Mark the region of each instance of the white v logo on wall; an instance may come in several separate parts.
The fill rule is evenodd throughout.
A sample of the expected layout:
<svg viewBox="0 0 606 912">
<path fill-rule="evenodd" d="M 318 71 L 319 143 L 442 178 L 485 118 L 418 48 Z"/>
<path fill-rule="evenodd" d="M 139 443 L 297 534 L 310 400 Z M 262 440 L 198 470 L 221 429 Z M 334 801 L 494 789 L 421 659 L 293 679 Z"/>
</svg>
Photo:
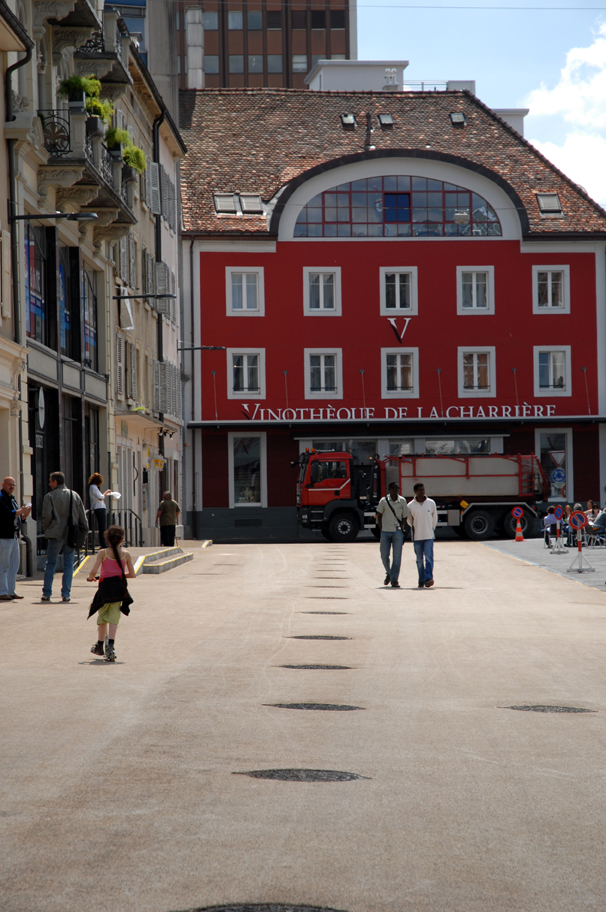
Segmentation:
<svg viewBox="0 0 606 912">
<path fill-rule="evenodd" d="M 388 318 L 388 321 L 392 328 L 400 344 L 402 344 L 404 336 L 409 325 L 411 321 L 411 317 L 408 317 L 403 319 L 403 327 L 401 331 L 398 328 L 397 322 L 397 318 Z"/>
</svg>

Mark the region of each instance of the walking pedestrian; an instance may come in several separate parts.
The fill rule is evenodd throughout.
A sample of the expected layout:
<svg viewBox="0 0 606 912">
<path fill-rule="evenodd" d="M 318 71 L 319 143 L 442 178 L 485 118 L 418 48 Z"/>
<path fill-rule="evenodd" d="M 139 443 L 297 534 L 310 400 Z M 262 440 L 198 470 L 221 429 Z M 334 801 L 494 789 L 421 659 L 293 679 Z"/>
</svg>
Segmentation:
<svg viewBox="0 0 606 912">
<path fill-rule="evenodd" d="M 14 477 L 6 476 L 3 481 L 0 493 L 0 601 L 9 601 L 24 598 L 16 593 L 16 578 L 20 563 L 19 544 L 19 536 L 21 528 L 21 521 L 29 516 L 31 509 L 31 504 L 20 508 L 14 494 L 16 483 Z"/>
<path fill-rule="evenodd" d="M 63 602 L 70 602 L 73 573 L 74 549 L 68 543 L 68 521 L 71 513 L 74 523 L 80 524 L 88 531 L 88 525 L 83 504 L 78 494 L 65 487 L 65 475 L 61 472 L 52 472 L 49 481 L 50 492 L 44 496 L 42 511 L 42 523 L 44 535 L 47 540 L 47 556 L 44 574 L 42 602 L 51 602 L 54 573 L 59 555 L 63 552 L 63 571 L 61 595 Z"/>
<path fill-rule="evenodd" d="M 96 519 L 99 538 L 99 547 L 103 549 L 107 548 L 107 543 L 105 539 L 105 532 L 107 521 L 107 512 L 105 498 L 113 492 L 109 489 L 102 493 L 99 486 L 103 484 L 103 476 L 99 473 L 93 473 L 89 479 L 89 498 L 92 514 Z"/>
<path fill-rule="evenodd" d="M 180 510 L 178 503 L 172 499 L 171 492 L 166 491 L 157 512 L 156 523 L 160 525 L 161 542 L 164 547 L 173 547 L 175 539 L 175 531 Z"/>
<path fill-rule="evenodd" d="M 121 526 L 111 525 L 106 532 L 109 547 L 98 552 L 95 562 L 87 578 L 92 583 L 99 571 L 99 586 L 91 605 L 88 617 L 98 611 L 97 623 L 98 637 L 97 642 L 90 648 L 93 654 L 103 656 L 107 662 L 116 662 L 115 645 L 115 638 L 120 619 L 121 612 L 127 616 L 130 612 L 129 606 L 133 600 L 128 591 L 126 579 L 136 578 L 130 553 L 121 547 L 126 533 Z M 104 652 L 104 642 L 107 634 L 107 645 Z"/>
<path fill-rule="evenodd" d="M 433 548 L 435 528 L 437 524 L 437 513 L 435 501 L 426 497 L 424 484 L 419 482 L 414 485 L 415 498 L 408 503 L 410 514 L 407 522 L 413 527 L 414 544 L 418 573 L 418 588 L 429 588 L 434 585 L 433 572 L 434 559 Z"/>
<path fill-rule="evenodd" d="M 404 539 L 403 521 L 411 515 L 405 498 L 399 495 L 400 487 L 398 483 L 393 482 L 389 484 L 388 495 L 382 498 L 377 506 L 377 525 L 381 531 L 380 540 L 380 554 L 386 573 L 384 581 L 385 587 L 390 584 L 394 588 L 400 588 L 399 577 L 401 562 L 401 556 Z M 390 563 L 390 550 L 391 552 L 391 566 Z"/>
</svg>

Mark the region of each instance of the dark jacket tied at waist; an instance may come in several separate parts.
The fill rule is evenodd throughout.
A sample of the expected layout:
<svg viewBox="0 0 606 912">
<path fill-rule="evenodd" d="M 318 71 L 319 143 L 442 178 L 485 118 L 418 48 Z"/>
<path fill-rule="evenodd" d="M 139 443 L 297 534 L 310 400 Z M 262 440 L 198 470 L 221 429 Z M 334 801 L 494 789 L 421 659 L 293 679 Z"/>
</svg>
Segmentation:
<svg viewBox="0 0 606 912">
<path fill-rule="evenodd" d="M 130 611 L 129 605 L 133 602 L 133 598 L 129 594 L 127 586 L 125 582 L 121 577 L 113 576 L 101 580 L 90 607 L 88 619 L 106 604 L 114 602 L 121 602 L 120 611 L 125 615 L 129 615 Z"/>
</svg>

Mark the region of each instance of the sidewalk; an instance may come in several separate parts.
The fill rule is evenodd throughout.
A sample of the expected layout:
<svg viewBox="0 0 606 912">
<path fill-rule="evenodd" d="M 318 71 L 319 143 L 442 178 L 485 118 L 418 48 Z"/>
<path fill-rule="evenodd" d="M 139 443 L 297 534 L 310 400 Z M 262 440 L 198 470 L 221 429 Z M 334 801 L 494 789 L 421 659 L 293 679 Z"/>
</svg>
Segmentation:
<svg viewBox="0 0 606 912">
<path fill-rule="evenodd" d="M 606 592 L 606 547 L 582 548 L 583 560 L 594 567 L 596 571 L 579 573 L 575 571 L 566 572 L 578 555 L 577 546 L 565 548 L 565 552 L 552 554 L 550 549 L 546 548 L 542 537 L 538 538 L 527 539 L 523 542 L 516 542 L 512 540 L 484 542 L 484 546 L 512 556 L 570 579 L 585 586 Z"/>
</svg>

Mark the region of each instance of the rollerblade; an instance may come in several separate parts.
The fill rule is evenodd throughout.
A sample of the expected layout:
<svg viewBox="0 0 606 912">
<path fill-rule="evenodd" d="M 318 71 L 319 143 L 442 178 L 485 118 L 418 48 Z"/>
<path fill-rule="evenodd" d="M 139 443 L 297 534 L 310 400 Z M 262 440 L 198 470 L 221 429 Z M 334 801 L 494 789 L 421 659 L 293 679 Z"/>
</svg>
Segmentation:
<svg viewBox="0 0 606 912">
<path fill-rule="evenodd" d="M 91 648 L 91 652 L 95 655 L 102 656 L 104 655 L 104 651 L 103 646 L 100 642 L 96 642 Z"/>
<path fill-rule="evenodd" d="M 116 656 L 115 651 L 112 645 L 110 645 L 108 637 L 106 635 L 105 640 L 105 661 L 110 662 L 116 662 Z"/>
</svg>

